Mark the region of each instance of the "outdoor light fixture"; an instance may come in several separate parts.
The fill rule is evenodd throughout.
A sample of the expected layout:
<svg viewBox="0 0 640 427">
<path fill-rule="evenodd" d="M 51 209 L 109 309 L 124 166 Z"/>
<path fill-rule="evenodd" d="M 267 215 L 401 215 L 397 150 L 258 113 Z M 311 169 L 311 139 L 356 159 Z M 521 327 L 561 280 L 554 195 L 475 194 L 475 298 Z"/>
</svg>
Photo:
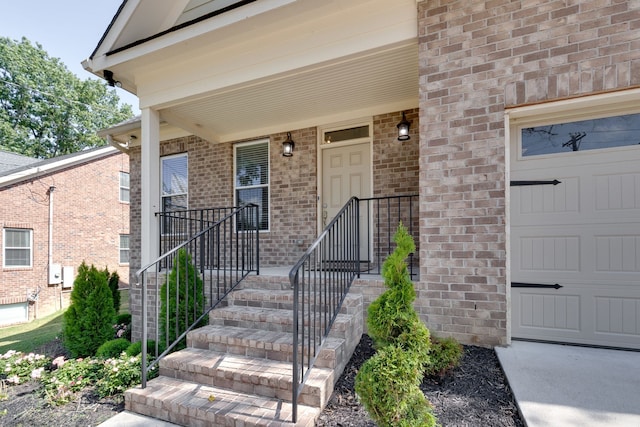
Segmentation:
<svg viewBox="0 0 640 427">
<path fill-rule="evenodd" d="M 122 86 L 121 82 L 119 81 L 114 80 L 113 73 L 112 71 L 108 70 L 103 70 L 103 75 L 109 86 L 121 88 Z"/>
<path fill-rule="evenodd" d="M 287 131 L 287 138 L 283 143 L 283 156 L 286 157 L 291 157 L 293 154 L 295 144 L 293 140 L 291 138 L 291 133 Z"/>
<path fill-rule="evenodd" d="M 409 131 L 410 127 L 410 122 L 406 120 L 405 114 L 403 111 L 402 116 L 402 120 L 397 124 L 398 132 L 398 140 L 401 141 L 405 141 L 410 139 Z"/>
</svg>

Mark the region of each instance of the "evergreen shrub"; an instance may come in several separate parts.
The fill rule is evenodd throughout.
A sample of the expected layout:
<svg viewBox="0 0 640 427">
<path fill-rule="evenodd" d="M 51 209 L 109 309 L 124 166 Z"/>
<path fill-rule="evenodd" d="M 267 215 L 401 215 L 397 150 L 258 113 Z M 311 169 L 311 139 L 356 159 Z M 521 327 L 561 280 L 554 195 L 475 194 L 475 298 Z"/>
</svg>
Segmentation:
<svg viewBox="0 0 640 427">
<path fill-rule="evenodd" d="M 463 354 L 463 346 L 453 338 L 449 337 L 445 338 L 437 338 L 433 336 L 431 338 L 431 347 L 429 364 L 427 364 L 425 374 L 429 376 L 438 376 L 442 378 L 451 370 L 459 365 Z"/>
<path fill-rule="evenodd" d="M 364 407 L 375 422 L 382 427 L 431 427 L 436 425 L 436 419 L 431 410 L 431 406 L 419 387 L 423 377 L 425 368 L 429 362 L 430 340 L 429 331 L 419 318 L 412 305 L 416 295 L 405 261 L 408 255 L 415 251 L 415 243 L 401 222 L 394 238 L 396 249 L 384 262 L 382 272 L 387 290 L 369 306 L 367 320 L 368 332 L 373 340 L 377 350 L 376 354 L 363 364 L 356 377 L 355 390 Z"/>
<path fill-rule="evenodd" d="M 124 338 L 117 338 L 104 343 L 97 349 L 96 353 L 96 357 L 104 359 L 115 358 L 119 357 L 122 352 L 126 351 L 131 344 L 130 341 Z"/>
<path fill-rule="evenodd" d="M 74 287 L 70 296 L 70 305 L 64 314 L 63 338 L 65 346 L 73 357 L 85 357 L 94 355 L 99 346 L 113 337 L 113 326 L 116 319 L 116 314 L 113 304 L 112 293 L 108 285 L 108 278 L 104 271 L 100 271 L 93 266 L 89 267 L 83 262 L 79 267 L 77 276 L 74 282 Z"/>
<path fill-rule="evenodd" d="M 159 318 L 159 328 L 161 332 L 161 340 L 165 342 L 167 346 L 171 344 L 204 313 L 204 292 L 203 281 L 192 262 L 191 257 L 184 249 L 180 249 L 174 259 L 172 269 L 160 291 L 161 306 Z M 183 338 L 174 350 L 186 347 L 186 339 Z M 203 319 L 196 327 L 206 325 L 206 319 Z"/>
<path fill-rule="evenodd" d="M 114 308 L 116 313 L 118 313 L 120 309 L 121 303 L 121 297 L 119 287 L 119 277 L 118 273 L 114 271 L 111 275 L 106 268 L 105 273 L 108 278 L 108 285 L 111 291 L 112 295 Z"/>
</svg>

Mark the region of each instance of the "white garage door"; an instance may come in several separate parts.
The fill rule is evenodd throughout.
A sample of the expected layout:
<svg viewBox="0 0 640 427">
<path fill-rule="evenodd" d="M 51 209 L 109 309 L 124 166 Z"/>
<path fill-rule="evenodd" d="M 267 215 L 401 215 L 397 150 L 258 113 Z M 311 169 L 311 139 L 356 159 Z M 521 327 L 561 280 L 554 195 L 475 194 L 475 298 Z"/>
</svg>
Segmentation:
<svg viewBox="0 0 640 427">
<path fill-rule="evenodd" d="M 569 123 L 564 131 L 561 125 L 543 126 L 521 130 L 511 154 L 511 282 L 512 337 L 640 349 L 640 115 L 623 116 L 624 122 L 614 118 Z M 623 132 L 617 131 L 614 125 L 628 128 Z"/>
</svg>

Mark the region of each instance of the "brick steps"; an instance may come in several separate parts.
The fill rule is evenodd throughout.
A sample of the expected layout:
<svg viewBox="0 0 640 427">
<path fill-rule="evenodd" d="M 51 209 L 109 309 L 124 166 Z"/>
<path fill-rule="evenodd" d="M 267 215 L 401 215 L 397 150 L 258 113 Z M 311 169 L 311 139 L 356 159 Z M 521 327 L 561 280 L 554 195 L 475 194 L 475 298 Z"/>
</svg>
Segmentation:
<svg viewBox="0 0 640 427">
<path fill-rule="evenodd" d="M 189 348 L 168 356 L 160 362 L 160 375 L 216 387 L 220 387 L 240 392 L 275 398 L 290 402 L 292 398 L 292 363 L 281 362 L 264 359 L 259 359 L 193 348 Z M 299 398 L 300 403 L 320 408 L 325 406 L 329 399 L 334 382 L 334 370 L 317 368 L 310 371 L 310 375 L 305 384 Z"/>
<path fill-rule="evenodd" d="M 211 312 L 209 325 L 190 332 L 187 336 L 187 348 L 167 356 L 159 364 L 159 378 L 148 381 L 146 389 L 136 388 L 125 393 L 125 408 L 132 411 L 187 426 L 292 426 L 292 391 L 293 319 L 292 306 L 293 296 L 286 277 L 251 277 L 251 281 L 229 295 L 225 305 Z M 294 425 L 313 426 L 317 417 L 330 398 L 335 384 L 351 356 L 362 334 L 362 295 L 352 294 L 346 296 L 328 337 L 321 348 L 298 400 L 298 422 Z M 300 359 L 306 359 L 306 347 Z M 318 323 L 318 336 L 323 327 Z"/>
<path fill-rule="evenodd" d="M 147 383 L 146 389 L 136 388 L 128 391 L 125 397 L 125 405 L 127 410 L 155 418 L 186 426 L 267 426 L 271 427 L 286 426 L 296 426 L 313 427 L 321 409 L 298 404 L 298 419 L 296 424 L 292 423 L 292 407 L 290 403 L 277 399 L 258 396 L 166 377 L 159 377 Z"/>
</svg>

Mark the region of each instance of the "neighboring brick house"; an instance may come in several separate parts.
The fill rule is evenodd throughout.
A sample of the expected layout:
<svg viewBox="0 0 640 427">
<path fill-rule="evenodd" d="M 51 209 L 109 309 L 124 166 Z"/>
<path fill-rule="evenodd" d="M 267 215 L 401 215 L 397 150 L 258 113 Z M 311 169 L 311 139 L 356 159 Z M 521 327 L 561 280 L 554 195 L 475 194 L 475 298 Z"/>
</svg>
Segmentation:
<svg viewBox="0 0 640 427">
<path fill-rule="evenodd" d="M 453 336 L 465 343 L 489 346 L 509 344 L 512 337 L 640 349 L 640 43 L 640 4 L 635 1 L 597 0 L 559 1 L 483 1 L 347 0 L 335 3 L 292 0 L 234 2 L 220 10 L 217 2 L 203 2 L 202 8 L 159 8 L 145 0 L 124 3 L 84 68 L 139 95 L 141 119 L 102 132 L 130 152 L 132 180 L 131 267 L 151 262 L 158 253 L 158 224 L 153 215 L 170 201 L 195 209 L 237 203 L 237 160 L 246 147 L 265 145 L 270 176 L 267 193 L 269 228 L 261 237 L 262 266 L 290 266 L 322 228 L 328 184 L 323 182 L 328 151 L 367 143 L 371 182 L 370 195 L 419 194 L 419 267 L 416 309 L 435 334 Z M 180 184 L 161 197 L 162 171 L 165 166 L 179 169 Z M 411 140 L 398 143 L 396 126 L 404 112 L 411 123 Z M 296 143 L 293 158 L 280 155 L 288 132 Z M 330 136 L 366 128 L 364 134 L 328 141 Z"/>
<path fill-rule="evenodd" d="M 67 306 L 78 266 L 83 262 L 118 272 L 122 285 L 128 284 L 129 194 L 129 161 L 127 156 L 112 147 L 102 147 L 46 160 L 32 159 L 21 166 L 0 171 L 0 219 L 2 230 L 0 257 L 2 264 L 0 271 L 0 325 L 22 322 L 45 316 Z"/>
</svg>

